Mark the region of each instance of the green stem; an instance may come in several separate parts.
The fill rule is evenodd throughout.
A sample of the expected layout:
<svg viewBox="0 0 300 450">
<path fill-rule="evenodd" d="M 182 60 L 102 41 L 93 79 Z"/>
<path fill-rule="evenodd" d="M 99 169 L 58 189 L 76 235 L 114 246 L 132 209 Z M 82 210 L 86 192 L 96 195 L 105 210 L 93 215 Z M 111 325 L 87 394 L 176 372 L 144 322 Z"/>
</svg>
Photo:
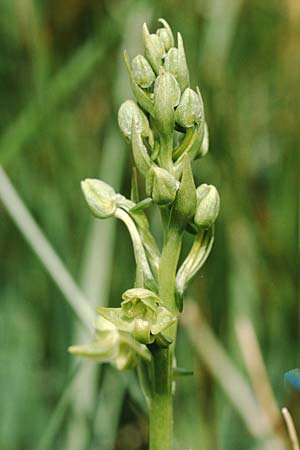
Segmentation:
<svg viewBox="0 0 300 450">
<path fill-rule="evenodd" d="M 175 280 L 177 267 L 181 249 L 182 237 L 182 230 L 180 226 L 171 222 L 170 226 L 166 234 L 163 248 L 160 260 L 160 265 L 158 281 L 159 283 L 159 295 L 165 305 L 173 314 L 178 315 L 178 310 L 175 301 Z"/>
<path fill-rule="evenodd" d="M 172 159 L 173 147 L 173 136 L 168 136 L 168 138 L 164 137 L 165 136 L 160 136 L 160 147 L 159 160 L 160 166 L 166 170 L 171 174 L 173 174 L 173 163 Z"/>
<path fill-rule="evenodd" d="M 172 351 L 168 349 L 157 348 L 152 351 L 153 360 L 152 383 L 152 394 L 149 407 L 150 447 L 149 445 L 149 450 L 173 450 L 173 409 L 172 386 Z"/>
<path fill-rule="evenodd" d="M 176 338 L 176 324 L 168 330 L 168 335 L 173 339 L 173 343 L 166 349 L 155 347 L 152 350 L 153 363 L 152 364 L 152 393 L 149 408 L 150 440 L 150 450 L 173 450 L 173 398 L 172 394 L 173 372 L 173 356 Z M 171 223 L 170 227 L 166 235 L 161 257 L 160 261 L 159 278 L 159 294 L 165 305 L 170 311 L 177 315 L 178 312 L 175 301 L 175 283 L 176 271 L 181 248 L 182 234 L 181 230 L 175 225 Z"/>
</svg>

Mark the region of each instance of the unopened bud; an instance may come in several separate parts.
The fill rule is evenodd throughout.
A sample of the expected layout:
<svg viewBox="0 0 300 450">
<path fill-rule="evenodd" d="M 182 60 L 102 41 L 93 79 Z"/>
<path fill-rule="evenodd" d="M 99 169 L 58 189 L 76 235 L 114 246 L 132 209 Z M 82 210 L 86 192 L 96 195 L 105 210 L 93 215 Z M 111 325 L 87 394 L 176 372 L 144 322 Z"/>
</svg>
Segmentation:
<svg viewBox="0 0 300 450">
<path fill-rule="evenodd" d="M 165 70 L 173 74 L 175 77 L 179 85 L 182 93 L 189 85 L 189 75 L 182 38 L 178 32 L 178 48 L 173 47 L 169 49 L 168 53 L 166 54 L 164 62 L 164 66 Z"/>
<path fill-rule="evenodd" d="M 131 141 L 132 135 L 132 126 L 133 122 L 136 124 L 137 130 L 143 137 L 148 137 L 151 132 L 150 131 L 148 120 L 146 116 L 138 106 L 133 100 L 127 100 L 120 106 L 118 114 L 118 123 L 120 128 L 127 140 Z"/>
<path fill-rule="evenodd" d="M 203 184 L 198 187 L 196 191 L 197 197 L 197 207 L 194 219 L 195 224 L 199 227 L 204 228 L 209 228 L 216 220 L 218 216 L 220 208 L 220 199 L 219 194 L 216 188 L 212 185 Z"/>
<path fill-rule="evenodd" d="M 158 167 L 154 167 L 147 173 L 146 184 L 146 190 L 147 194 L 152 198 L 153 202 L 159 205 L 169 205 L 175 200 L 177 191 L 180 183 L 166 170 Z"/>
<path fill-rule="evenodd" d="M 185 155 L 183 162 L 183 168 L 181 181 L 176 200 L 174 210 L 177 216 L 179 221 L 183 224 L 187 224 L 194 215 L 195 214 L 197 201 L 196 196 L 196 190 L 194 182 L 190 159 L 188 155 Z"/>
<path fill-rule="evenodd" d="M 176 77 L 177 77 L 178 69 L 178 49 L 174 47 L 170 48 L 165 57 L 164 63 L 164 67 L 166 71 L 171 73 Z"/>
<path fill-rule="evenodd" d="M 193 126 L 199 123 L 203 114 L 201 102 L 196 92 L 189 88 L 187 88 L 183 93 L 181 97 L 180 102 L 176 110 L 175 117 L 176 122 L 184 128 L 188 128 Z"/>
<path fill-rule="evenodd" d="M 174 46 L 174 39 L 171 28 L 170 27 L 167 22 L 163 19 L 159 19 L 159 23 L 160 21 L 164 26 L 164 28 L 159 28 L 156 33 L 159 37 L 163 43 L 166 51 L 167 51 L 172 47 Z"/>
<path fill-rule="evenodd" d="M 147 88 L 151 86 L 155 80 L 155 75 L 151 67 L 151 66 L 147 60 L 143 55 L 137 55 L 132 61 L 131 66 L 133 75 L 136 82 L 139 86 L 143 88 Z"/>
<path fill-rule="evenodd" d="M 157 75 L 162 64 L 162 59 L 165 54 L 165 50 L 164 45 L 162 41 L 157 34 L 150 34 L 146 24 L 144 22 L 143 29 L 143 35 L 145 51 L 145 55 L 152 67 Z"/>
<path fill-rule="evenodd" d="M 173 133 L 174 123 L 174 108 L 178 105 L 180 98 L 180 89 L 178 84 L 175 78 L 171 73 L 167 72 L 162 72 L 157 78 L 155 82 L 154 89 L 154 112 L 157 126 L 160 132 L 165 135 L 168 136 Z"/>
<path fill-rule="evenodd" d="M 96 179 L 87 179 L 81 182 L 81 187 L 85 198 L 92 213 L 98 218 L 104 219 L 114 215 L 117 207 L 117 195 L 112 187 L 100 180 Z"/>
<path fill-rule="evenodd" d="M 150 94 L 140 87 L 137 83 L 134 77 L 131 66 L 129 58 L 127 51 L 124 51 L 124 59 L 126 67 L 129 77 L 131 88 L 136 99 L 139 105 L 152 116 L 153 116 L 154 112 L 153 111 L 153 103 Z"/>
</svg>

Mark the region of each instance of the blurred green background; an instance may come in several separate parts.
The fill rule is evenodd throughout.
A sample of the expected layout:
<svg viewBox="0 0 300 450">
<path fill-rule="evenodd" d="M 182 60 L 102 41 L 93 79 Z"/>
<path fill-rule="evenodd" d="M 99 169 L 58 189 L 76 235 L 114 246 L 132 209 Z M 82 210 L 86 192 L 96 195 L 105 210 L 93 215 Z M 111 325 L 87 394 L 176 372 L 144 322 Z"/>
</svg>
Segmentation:
<svg viewBox="0 0 300 450">
<path fill-rule="evenodd" d="M 243 375 L 248 378 L 235 331 L 236 319 L 242 315 L 251 319 L 260 343 L 268 374 L 279 405 L 288 406 L 297 424 L 300 418 L 300 392 L 286 390 L 282 375 L 299 364 L 299 156 L 300 0 L 245 0 L 151 1 L 125 0 L 0 0 L 0 90 L 0 163 L 48 240 L 93 305 L 118 304 L 121 293 L 132 285 L 134 274 L 133 256 L 129 239 L 124 228 L 112 220 L 95 224 L 80 193 L 80 180 L 86 177 L 100 177 L 128 196 L 130 188 L 130 152 L 117 127 L 117 111 L 121 102 L 131 96 L 123 64 L 123 49 L 127 48 L 131 57 L 141 50 L 141 26 L 145 19 L 153 30 L 157 28 L 157 18 L 163 17 L 183 35 L 193 88 L 199 85 L 204 100 L 210 135 L 210 153 L 194 166 L 196 181 L 215 184 L 221 193 L 222 207 L 216 230 L 216 242 L 208 263 L 193 283 L 190 294 L 198 303 L 211 328 Z M 88 340 L 63 294 L 15 225 L 5 206 L 5 176 L 1 172 L 0 227 L 1 264 L 0 277 L 0 450 L 7 450 L 141 450 L 147 448 L 147 423 L 144 403 L 134 373 L 117 373 L 112 368 L 79 361 L 67 353 L 68 345 Z M 251 434 L 194 348 L 184 330 L 179 330 L 178 365 L 194 370 L 194 377 L 178 382 L 176 394 L 176 450 L 242 450 L 264 448 Z"/>
</svg>

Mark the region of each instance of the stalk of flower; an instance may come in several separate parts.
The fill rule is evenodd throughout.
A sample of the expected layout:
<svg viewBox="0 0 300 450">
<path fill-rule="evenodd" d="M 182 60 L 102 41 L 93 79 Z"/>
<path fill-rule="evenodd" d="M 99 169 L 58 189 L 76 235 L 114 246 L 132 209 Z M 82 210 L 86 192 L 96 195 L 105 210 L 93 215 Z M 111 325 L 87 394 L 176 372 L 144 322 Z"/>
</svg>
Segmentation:
<svg viewBox="0 0 300 450">
<path fill-rule="evenodd" d="M 218 192 L 214 186 L 205 184 L 201 184 L 196 190 L 197 198 L 197 207 L 194 219 L 194 223 L 198 229 L 196 237 L 189 253 L 178 271 L 176 276 L 177 302 L 181 310 L 182 308 L 182 301 L 183 295 L 190 281 L 202 267 L 211 251 L 214 239 L 214 224 L 219 213 L 220 205 L 220 198 Z"/>
<path fill-rule="evenodd" d="M 133 220 L 137 228 L 139 233 L 153 274 L 155 278 L 157 278 L 159 262 L 160 253 L 158 247 L 149 227 L 149 223 L 147 218 L 143 211 L 143 209 L 149 205 L 149 200 L 152 204 L 152 199 L 147 199 L 137 204 L 133 201 L 128 199 L 121 194 L 117 194 L 117 201 L 118 207 L 122 209 L 128 213 Z"/>
<path fill-rule="evenodd" d="M 145 285 L 156 289 L 156 283 L 148 262 L 140 235 L 130 215 L 118 206 L 118 201 L 120 198 L 110 186 L 100 180 L 87 179 L 81 183 L 83 193 L 92 212 L 97 218 L 107 218 L 113 216 L 121 220 L 126 225 L 132 240 L 135 257 L 137 268 L 137 278 L 136 283 L 141 286 Z"/>
</svg>

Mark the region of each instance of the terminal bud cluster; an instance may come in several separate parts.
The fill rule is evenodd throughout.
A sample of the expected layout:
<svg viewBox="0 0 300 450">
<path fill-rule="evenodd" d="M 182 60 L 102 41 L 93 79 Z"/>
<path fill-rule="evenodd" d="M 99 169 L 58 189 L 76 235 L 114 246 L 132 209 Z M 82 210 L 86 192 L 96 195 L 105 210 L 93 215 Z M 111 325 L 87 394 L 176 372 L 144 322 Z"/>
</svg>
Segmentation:
<svg viewBox="0 0 300 450">
<path fill-rule="evenodd" d="M 184 293 L 190 281 L 204 264 L 211 250 L 214 238 L 214 225 L 220 210 L 220 198 L 216 187 L 204 183 L 196 188 L 192 170 L 192 162 L 205 156 L 208 152 L 209 140 L 202 97 L 199 88 L 190 87 L 190 79 L 182 37 L 179 32 L 175 40 L 172 30 L 165 20 L 159 19 L 161 26 L 155 33 L 151 33 L 145 23 L 143 29 L 144 55 L 140 54 L 131 59 L 125 51 L 125 62 L 134 99 L 125 100 L 118 112 L 118 124 L 131 148 L 135 168 L 132 191 L 134 195 L 129 199 L 115 191 L 111 186 L 98 179 L 87 179 L 82 182 L 82 190 L 90 210 L 97 219 L 113 217 L 121 220 L 127 227 L 132 241 L 136 265 L 136 279 L 133 287 L 124 292 L 119 308 L 98 308 L 99 315 L 96 322 L 96 340 L 90 344 L 70 347 L 70 352 L 104 362 L 111 362 L 120 370 L 132 368 L 141 360 L 147 362 L 151 360 L 153 346 L 167 348 L 172 342 L 169 331 L 176 322 L 183 305 Z M 168 237 L 171 229 L 176 229 L 176 237 L 181 240 L 185 232 L 192 232 L 194 241 L 186 258 L 177 269 L 174 286 L 175 307 L 160 297 L 159 277 L 162 261 L 161 252 L 151 232 L 145 208 L 155 204 L 160 209 L 163 219 L 164 235 Z M 144 183 L 144 199 L 138 198 L 136 169 Z"/>
</svg>

